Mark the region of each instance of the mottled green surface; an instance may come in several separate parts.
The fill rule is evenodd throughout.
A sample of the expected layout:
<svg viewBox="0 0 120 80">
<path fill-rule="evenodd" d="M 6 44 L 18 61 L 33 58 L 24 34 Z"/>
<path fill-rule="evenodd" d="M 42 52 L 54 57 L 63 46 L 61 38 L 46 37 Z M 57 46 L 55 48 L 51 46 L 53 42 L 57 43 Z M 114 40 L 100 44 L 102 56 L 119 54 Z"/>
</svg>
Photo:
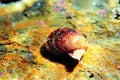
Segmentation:
<svg viewBox="0 0 120 80">
<path fill-rule="evenodd" d="M 81 2 L 74 0 L 75 1 L 69 0 L 65 1 L 64 4 L 56 0 L 50 0 L 45 2 L 44 2 L 42 7 L 40 8 L 36 5 L 37 3 L 34 4 L 34 6 L 29 7 L 24 10 L 28 12 L 26 14 L 23 12 L 13 13 L 8 15 L 2 16 L 0 16 L 0 80 L 120 80 L 120 23 L 119 16 L 116 20 L 115 18 L 115 14 L 116 14 L 115 10 L 119 10 L 119 5 L 117 5 L 118 1 L 116 0 L 108 0 L 110 1 L 104 0 L 83 0 L 85 1 L 80 0 Z M 62 28 L 63 27 L 68 27 L 73 28 L 81 32 L 86 38 L 89 41 L 90 45 L 87 51 L 80 62 L 74 66 L 74 63 L 71 63 L 71 65 L 63 64 L 56 61 L 52 61 L 48 58 L 45 57 L 41 55 L 41 48 L 42 46 L 46 41 L 47 36 L 54 30 L 58 28 Z M 56 11 L 56 3 L 60 3 L 60 4 L 57 9 L 59 11 Z M 73 67 L 73 72 L 68 70 Z M 71 62 L 73 61 L 69 61 L 65 60 L 67 61 L 60 61 L 63 62 Z M 100 4 L 96 3 L 100 1 Z M 74 4 L 70 5 L 72 1 L 72 3 Z M 86 8 L 87 4 L 89 4 L 88 7 L 87 6 Z M 38 2 L 41 3 L 41 0 Z M 35 14 L 31 13 L 35 12 Z"/>
</svg>

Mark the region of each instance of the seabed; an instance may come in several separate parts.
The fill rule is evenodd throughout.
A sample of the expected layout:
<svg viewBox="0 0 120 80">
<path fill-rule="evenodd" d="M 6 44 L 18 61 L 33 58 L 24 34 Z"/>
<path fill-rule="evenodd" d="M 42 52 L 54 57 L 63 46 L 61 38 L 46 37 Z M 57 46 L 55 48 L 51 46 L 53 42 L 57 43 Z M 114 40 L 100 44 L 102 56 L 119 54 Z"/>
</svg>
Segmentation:
<svg viewBox="0 0 120 80">
<path fill-rule="evenodd" d="M 0 80 L 120 80 L 120 0 L 29 0 L 14 0 L 7 3 L 2 0 L 0 2 Z M 90 45 L 88 49 L 81 60 L 75 66 L 73 62 L 68 65 L 62 64 L 56 61 L 52 61 L 42 56 L 41 52 L 41 48 L 46 41 L 49 34 L 53 31 L 59 28 L 64 28 L 62 27 L 67 27 L 75 29 L 82 33 L 88 41 Z M 65 60 L 69 63 L 70 61 Z"/>
</svg>

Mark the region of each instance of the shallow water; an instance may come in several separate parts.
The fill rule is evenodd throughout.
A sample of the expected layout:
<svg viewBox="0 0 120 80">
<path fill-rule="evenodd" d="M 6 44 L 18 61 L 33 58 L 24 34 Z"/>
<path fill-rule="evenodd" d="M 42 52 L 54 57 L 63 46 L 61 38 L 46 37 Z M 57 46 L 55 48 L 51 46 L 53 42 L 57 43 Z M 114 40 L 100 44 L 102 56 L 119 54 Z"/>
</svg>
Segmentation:
<svg viewBox="0 0 120 80">
<path fill-rule="evenodd" d="M 0 9 L 0 64 L 0 80 L 56 80 L 119 80 L 120 78 L 120 24 L 119 15 L 120 8 L 117 0 L 90 0 L 92 1 L 86 0 L 81 0 L 78 2 L 77 0 L 71 1 L 73 0 L 45 0 L 47 1 L 40 0 L 36 2 L 32 0 L 28 2 L 24 0 L 20 2 L 19 1 L 20 5 L 16 2 L 5 4 L 5 7 L 1 2 Z M 81 60 L 77 63 L 73 60 L 68 58 L 67 56 L 64 58 L 59 58 L 57 59 L 53 56 L 43 56 L 44 49 L 42 49 L 43 44 L 45 43 L 48 36 L 53 31 L 59 28 L 64 28 L 62 27 L 67 27 L 75 29 L 82 33 L 86 38 L 89 41 L 90 45 L 87 51 Z M 19 5 L 14 9 L 15 4 Z M 28 7 L 23 7 L 26 6 Z"/>
</svg>

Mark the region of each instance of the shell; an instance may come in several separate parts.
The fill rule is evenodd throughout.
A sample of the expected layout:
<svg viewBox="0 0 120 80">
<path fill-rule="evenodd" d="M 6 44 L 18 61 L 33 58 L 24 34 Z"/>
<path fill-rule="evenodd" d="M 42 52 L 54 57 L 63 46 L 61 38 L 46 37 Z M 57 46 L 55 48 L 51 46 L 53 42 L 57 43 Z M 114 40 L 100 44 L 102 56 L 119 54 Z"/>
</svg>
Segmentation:
<svg viewBox="0 0 120 80">
<path fill-rule="evenodd" d="M 60 56 L 58 55 L 69 54 L 70 54 L 70 56 L 75 52 L 76 54 L 76 50 L 78 50 L 82 49 L 83 52 L 83 48 L 85 50 L 87 50 L 88 46 L 88 43 L 83 35 L 79 32 L 73 29 L 69 28 L 61 28 L 59 29 L 58 29 L 54 31 L 49 35 L 45 44 L 46 50 L 52 54 Z"/>
</svg>

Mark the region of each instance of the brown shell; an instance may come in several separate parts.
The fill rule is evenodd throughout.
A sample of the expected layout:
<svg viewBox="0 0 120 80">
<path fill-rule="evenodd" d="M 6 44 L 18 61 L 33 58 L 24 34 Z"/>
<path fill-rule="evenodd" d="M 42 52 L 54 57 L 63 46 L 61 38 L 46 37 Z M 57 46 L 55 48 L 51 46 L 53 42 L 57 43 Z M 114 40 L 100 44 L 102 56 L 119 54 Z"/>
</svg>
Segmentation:
<svg viewBox="0 0 120 80">
<path fill-rule="evenodd" d="M 62 29 L 58 29 L 54 31 L 49 35 L 45 44 L 46 50 L 50 52 L 51 53 L 55 54 L 56 55 L 63 54 L 67 53 L 72 52 L 77 49 L 87 49 L 88 48 L 87 43 L 87 42 L 82 34 L 75 30 L 70 28 L 60 28 Z"/>
</svg>

